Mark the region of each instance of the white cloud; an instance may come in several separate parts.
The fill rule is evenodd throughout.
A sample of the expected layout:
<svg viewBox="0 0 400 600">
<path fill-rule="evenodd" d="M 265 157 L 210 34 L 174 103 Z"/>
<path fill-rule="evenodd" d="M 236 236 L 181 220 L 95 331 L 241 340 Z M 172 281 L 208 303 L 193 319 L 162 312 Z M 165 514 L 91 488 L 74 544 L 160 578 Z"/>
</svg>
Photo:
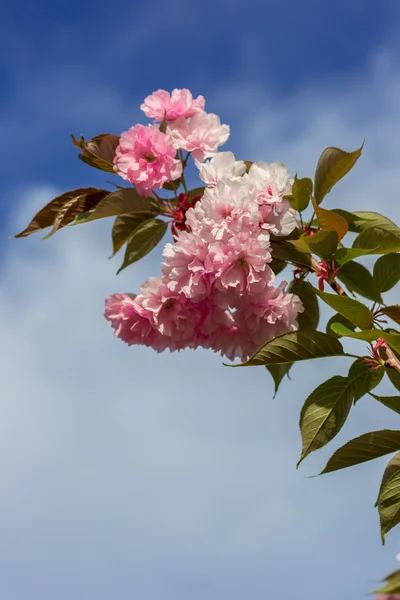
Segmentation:
<svg viewBox="0 0 400 600">
<path fill-rule="evenodd" d="M 2 477 L 0 528 L 4 542 L 0 555 L 7 576 L 0 578 L 0 597 L 23 600 L 33 597 L 67 599 L 78 588 L 78 597 L 121 598 L 143 594 L 144 598 L 222 598 L 264 597 L 268 590 L 285 588 L 285 597 L 320 599 L 316 581 L 320 581 L 326 600 L 342 597 L 361 598 L 385 571 L 388 558 L 398 550 L 398 533 L 391 534 L 387 549 L 380 554 L 378 524 L 373 505 L 384 461 L 319 479 L 306 480 L 304 475 L 317 473 L 332 449 L 310 458 L 298 473 L 294 469 L 301 445 L 297 425 L 300 406 L 313 387 L 348 362 L 314 362 L 293 368 L 293 382 L 285 381 L 277 399 L 272 402 L 272 385 L 264 369 L 226 369 L 217 356 L 205 352 L 158 355 L 147 349 L 127 347 L 114 338 L 102 315 L 104 297 L 116 291 L 135 291 L 144 278 L 159 271 L 158 256 L 152 256 L 115 277 L 120 258 L 108 262 L 110 222 L 66 229 L 44 243 L 36 237 L 10 241 L 1 271 L 0 310 L 1 339 L 0 470 Z M 238 129 L 248 132 L 242 140 L 245 157 L 284 161 L 301 175 L 311 174 L 319 153 L 327 144 L 353 149 L 366 138 L 366 149 L 354 172 L 339 184 L 326 205 L 378 210 L 398 220 L 397 190 L 400 77 L 387 59 L 360 79 L 326 90 L 307 90 L 277 107 L 263 92 L 240 94 L 235 89 L 221 91 L 214 100 L 220 104 L 236 98 L 242 112 Z M 392 417 L 368 400 L 359 404 L 340 437 L 341 442 L 364 431 L 385 426 L 396 427 Z M 11 234 L 23 227 L 36 209 L 57 192 L 48 186 L 25 191 L 22 207 L 9 226 Z M 195 580 L 208 582 L 202 597 L 192 588 Z M 18 579 L 25 570 L 30 589 Z M 254 102 L 247 113 L 244 98 Z M 309 582 L 299 589 L 299 581 Z"/>
</svg>

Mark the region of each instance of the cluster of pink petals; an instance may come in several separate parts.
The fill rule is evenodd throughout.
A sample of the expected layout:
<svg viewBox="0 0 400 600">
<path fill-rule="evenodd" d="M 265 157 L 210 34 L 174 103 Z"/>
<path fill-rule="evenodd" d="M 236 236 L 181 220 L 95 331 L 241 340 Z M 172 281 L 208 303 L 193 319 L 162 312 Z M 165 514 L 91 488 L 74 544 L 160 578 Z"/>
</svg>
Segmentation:
<svg viewBox="0 0 400 600">
<path fill-rule="evenodd" d="M 118 175 L 133 184 L 141 196 L 151 196 L 153 188 L 160 189 L 168 181 L 179 179 L 182 173 L 182 162 L 176 159 L 176 150 L 169 135 L 163 133 L 155 126 L 146 126 L 138 124 L 121 134 L 114 160 L 114 169 Z"/>
<path fill-rule="evenodd" d="M 108 299 L 106 305 L 106 318 L 110 320 L 117 336 L 129 344 L 144 344 L 158 351 L 201 347 L 213 349 L 233 360 L 238 357 L 244 360 L 254 353 L 261 345 L 273 337 L 295 329 L 297 315 L 304 309 L 298 297 L 285 291 L 286 282 L 274 287 L 275 276 L 269 265 L 271 261 L 270 232 L 289 233 L 295 225 L 291 210 L 283 196 L 292 191 L 288 170 L 279 163 L 268 165 L 260 163 L 251 166 L 248 173 L 232 155 L 222 159 L 215 157 L 205 165 L 198 165 L 205 179 L 211 181 L 201 200 L 186 212 L 187 231 L 181 232 L 175 244 L 166 244 L 163 254 L 162 277 L 150 279 L 143 284 L 139 295 L 117 294 Z"/>
<path fill-rule="evenodd" d="M 215 114 L 202 111 L 197 113 L 190 119 L 181 117 L 174 121 L 168 123 L 167 132 L 171 135 L 176 148 L 190 152 L 194 159 L 202 161 L 206 158 L 214 156 L 218 150 L 218 148 L 228 140 L 230 133 L 230 129 L 228 125 L 222 125 L 219 117 Z"/>
<path fill-rule="evenodd" d="M 170 93 L 161 89 L 147 96 L 140 108 L 145 114 L 149 118 L 159 121 L 166 119 L 166 121 L 172 121 L 181 117 L 186 118 L 192 117 L 196 112 L 204 110 L 205 100 L 203 96 L 199 96 L 194 100 L 190 91 L 186 89 L 175 89 Z"/>
</svg>

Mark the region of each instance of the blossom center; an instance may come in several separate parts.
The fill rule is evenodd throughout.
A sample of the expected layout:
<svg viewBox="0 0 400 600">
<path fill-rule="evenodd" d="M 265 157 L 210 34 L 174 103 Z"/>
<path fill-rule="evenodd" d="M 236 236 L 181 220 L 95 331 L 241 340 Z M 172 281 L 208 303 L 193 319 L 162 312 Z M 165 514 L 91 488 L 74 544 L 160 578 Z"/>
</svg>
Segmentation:
<svg viewBox="0 0 400 600">
<path fill-rule="evenodd" d="M 151 163 L 155 161 L 155 157 L 153 153 L 152 152 L 148 152 L 144 154 L 143 157 L 148 163 Z"/>
</svg>

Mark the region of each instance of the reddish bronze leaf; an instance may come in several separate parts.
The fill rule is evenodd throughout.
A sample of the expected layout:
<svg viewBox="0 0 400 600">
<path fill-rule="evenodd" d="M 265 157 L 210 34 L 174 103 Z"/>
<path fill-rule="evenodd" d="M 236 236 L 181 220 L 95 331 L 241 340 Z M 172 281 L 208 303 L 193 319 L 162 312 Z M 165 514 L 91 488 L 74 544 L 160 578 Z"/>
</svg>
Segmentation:
<svg viewBox="0 0 400 600">
<path fill-rule="evenodd" d="M 73 222 L 77 215 L 88 211 L 94 208 L 103 198 L 109 194 L 108 190 L 92 188 L 83 188 L 67 192 L 60 196 L 54 199 L 38 212 L 26 228 L 14 237 L 16 238 L 25 237 L 39 230 L 54 226 L 48 237 L 54 233 L 59 229 Z"/>
<path fill-rule="evenodd" d="M 115 151 L 119 143 L 119 136 L 108 134 L 101 134 L 86 142 L 82 135 L 79 142 L 73 135 L 71 135 L 74 146 L 80 148 L 83 152 L 77 156 L 84 162 L 95 168 L 112 173 L 115 173 L 113 166 Z"/>
</svg>

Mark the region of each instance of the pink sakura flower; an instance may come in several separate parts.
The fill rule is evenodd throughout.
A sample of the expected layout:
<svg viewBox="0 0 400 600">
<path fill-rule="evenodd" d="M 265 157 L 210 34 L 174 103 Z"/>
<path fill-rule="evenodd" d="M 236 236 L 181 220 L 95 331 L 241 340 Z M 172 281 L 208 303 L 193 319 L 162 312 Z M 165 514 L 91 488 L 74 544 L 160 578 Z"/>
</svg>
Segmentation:
<svg viewBox="0 0 400 600">
<path fill-rule="evenodd" d="M 185 297 L 197 302 L 203 299 L 210 294 L 212 281 L 211 276 L 207 269 L 208 257 L 208 245 L 205 240 L 192 233 L 182 232 L 175 244 L 167 243 L 162 254 L 165 261 L 162 265 L 162 271 L 168 287 L 172 292 L 180 291 Z"/>
<path fill-rule="evenodd" d="M 169 123 L 166 131 L 171 134 L 175 147 L 192 153 L 193 158 L 203 161 L 207 158 L 214 156 L 217 152 L 219 146 L 223 145 L 229 137 L 230 133 L 230 129 L 228 125 L 221 125 L 219 117 L 215 114 L 198 111 L 192 118 L 188 120 L 183 117 L 178 118 L 177 120 Z"/>
<path fill-rule="evenodd" d="M 152 118 L 155 121 L 162 121 L 165 115 L 167 121 L 172 121 L 181 117 L 186 118 L 192 117 L 196 112 L 204 110 L 205 100 L 203 96 L 199 96 L 194 100 L 190 91 L 186 89 L 174 89 L 171 94 L 169 92 L 160 89 L 147 96 L 140 108 L 148 118 Z"/>
<path fill-rule="evenodd" d="M 210 256 L 215 272 L 215 284 L 218 290 L 225 292 L 233 292 L 237 295 L 260 293 L 274 278 L 274 274 L 268 264 L 271 260 L 268 235 L 260 235 L 255 238 L 246 233 L 242 233 L 230 239 L 227 243 L 221 242 L 216 242 L 210 246 Z"/>
<path fill-rule="evenodd" d="M 206 189 L 202 198 L 195 206 L 186 212 L 186 221 L 191 230 L 209 242 L 215 241 L 225 241 L 237 233 L 248 232 L 253 232 L 257 234 L 260 233 L 258 205 L 251 197 L 246 186 L 239 181 L 231 181 L 223 179 L 215 187 Z"/>
<path fill-rule="evenodd" d="M 207 162 L 201 162 L 195 158 L 194 162 L 199 170 L 199 178 L 209 186 L 215 186 L 221 179 L 225 178 L 234 181 L 239 180 L 246 170 L 246 166 L 244 161 L 236 161 L 233 152 L 222 152 L 217 154 Z"/>
<path fill-rule="evenodd" d="M 153 188 L 159 189 L 168 181 L 178 179 L 182 173 L 182 163 L 175 158 L 176 152 L 170 136 L 161 132 L 156 126 L 145 126 L 138 124 L 121 134 L 119 145 L 116 150 L 114 161 L 114 169 L 118 175 L 133 184 L 139 193 L 144 196 L 150 196 Z"/>
</svg>

